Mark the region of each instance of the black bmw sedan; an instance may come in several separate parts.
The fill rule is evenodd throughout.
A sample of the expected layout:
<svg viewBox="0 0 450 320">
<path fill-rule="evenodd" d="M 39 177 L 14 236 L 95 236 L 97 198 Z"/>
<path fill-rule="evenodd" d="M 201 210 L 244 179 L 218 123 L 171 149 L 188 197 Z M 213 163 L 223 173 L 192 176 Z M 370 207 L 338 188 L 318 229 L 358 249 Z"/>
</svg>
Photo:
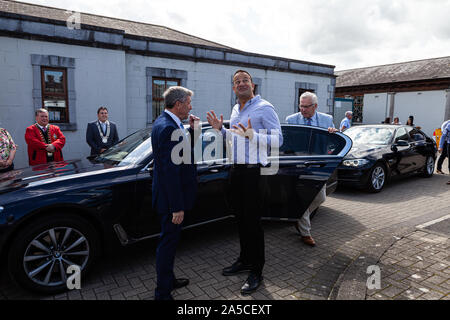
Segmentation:
<svg viewBox="0 0 450 320">
<path fill-rule="evenodd" d="M 60 162 L 20 169 L 0 175 L 0 250 L 2 261 L 6 262 L 9 273 L 17 284 L 31 290 L 46 293 L 52 293 L 67 290 L 68 269 L 75 265 L 84 275 L 101 252 L 110 252 L 117 244 L 127 245 L 141 240 L 159 236 L 160 227 L 157 214 L 152 208 L 152 169 L 151 129 L 147 128 L 130 135 L 96 158 Z M 330 134 L 324 129 L 292 125 L 282 125 L 284 142 L 278 154 L 268 159 L 278 168 L 275 173 L 266 177 L 264 188 L 267 202 L 262 216 L 270 219 L 295 221 L 307 208 L 323 185 L 327 183 L 328 194 L 336 188 L 336 169 L 352 146 L 351 139 L 341 133 Z M 198 190 L 195 208 L 186 214 L 183 226 L 187 228 L 231 217 L 234 209 L 230 207 L 228 178 L 231 165 L 225 146 L 222 151 L 213 149 L 211 144 L 222 139 L 220 134 L 206 125 L 202 130 L 201 157 L 197 160 L 198 180 Z M 216 157 L 212 160 L 203 155 L 212 150 L 211 154 Z"/>
<path fill-rule="evenodd" d="M 371 192 L 380 192 L 389 180 L 394 177 L 418 173 L 424 177 L 430 177 L 433 175 L 437 149 L 434 141 L 422 131 L 414 127 L 403 125 L 392 125 L 382 124 L 380 125 L 368 125 L 354 126 L 345 131 L 345 134 L 349 136 L 353 142 L 353 146 L 338 169 L 338 179 L 339 183 L 364 188 Z"/>
</svg>

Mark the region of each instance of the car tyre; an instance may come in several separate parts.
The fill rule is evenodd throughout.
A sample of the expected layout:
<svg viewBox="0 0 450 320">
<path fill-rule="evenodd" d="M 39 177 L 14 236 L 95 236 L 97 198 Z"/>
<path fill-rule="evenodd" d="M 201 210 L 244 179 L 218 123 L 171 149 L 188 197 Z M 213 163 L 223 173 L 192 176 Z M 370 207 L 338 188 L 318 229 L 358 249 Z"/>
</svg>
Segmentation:
<svg viewBox="0 0 450 320">
<path fill-rule="evenodd" d="M 11 277 L 18 285 L 35 292 L 46 294 L 52 294 L 67 291 L 67 278 L 71 276 L 67 274 L 67 269 L 71 264 L 80 267 L 82 280 L 95 258 L 99 252 L 99 240 L 96 231 L 91 224 L 79 216 L 71 215 L 52 215 L 44 218 L 32 221 L 19 231 L 15 239 L 13 239 L 11 248 L 8 255 L 8 270 Z"/>
<path fill-rule="evenodd" d="M 387 172 L 386 167 L 384 164 L 380 163 L 376 163 L 372 169 L 369 174 L 369 178 L 367 184 L 367 188 L 366 188 L 369 192 L 376 193 L 381 191 L 385 185 L 387 180 Z"/>
<path fill-rule="evenodd" d="M 429 178 L 433 176 L 435 167 L 435 161 L 433 157 L 431 156 L 427 156 L 425 165 L 423 169 L 422 170 L 422 177 Z"/>
</svg>

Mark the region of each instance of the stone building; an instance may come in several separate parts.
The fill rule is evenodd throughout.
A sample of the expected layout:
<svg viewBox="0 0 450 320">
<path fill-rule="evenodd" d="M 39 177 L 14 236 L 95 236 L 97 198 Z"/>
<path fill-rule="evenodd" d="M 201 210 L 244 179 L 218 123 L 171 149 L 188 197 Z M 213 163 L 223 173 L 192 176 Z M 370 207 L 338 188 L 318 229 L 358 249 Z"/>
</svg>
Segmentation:
<svg viewBox="0 0 450 320">
<path fill-rule="evenodd" d="M 297 111 L 299 95 L 306 90 L 317 92 L 319 99 L 320 111 L 332 114 L 335 84 L 334 66 L 245 52 L 165 27 L 84 13 L 69 12 L 65 10 L 5 0 L 0 0 L 0 125 L 9 131 L 19 146 L 15 163 L 18 168 L 27 165 L 26 145 L 24 139 L 25 128 L 34 122 L 34 110 L 45 106 L 50 112 L 51 122 L 60 126 L 67 139 L 64 154 L 65 159 L 86 158 L 90 150 L 85 140 L 87 123 L 96 119 L 96 109 L 102 105 L 108 106 L 110 119 L 118 125 L 120 139 L 139 129 L 151 125 L 162 109 L 161 95 L 166 87 L 177 84 L 185 86 L 194 91 L 193 104 L 193 113 L 206 120 L 206 112 L 213 108 L 227 119 L 235 102 L 231 81 L 233 73 L 238 69 L 244 68 L 250 72 L 257 86 L 256 92 L 274 105 L 281 121 L 288 115 Z"/>
<path fill-rule="evenodd" d="M 437 58 L 400 63 L 341 71 L 337 71 L 335 98 L 353 98 L 354 117 L 353 122 L 359 124 L 379 123 L 389 116 L 392 122 L 394 117 L 399 117 L 401 123 L 405 123 L 410 115 L 414 116 L 415 124 L 423 129 L 428 135 L 432 136 L 435 129 L 439 128 L 444 121 L 450 118 L 450 57 Z"/>
</svg>

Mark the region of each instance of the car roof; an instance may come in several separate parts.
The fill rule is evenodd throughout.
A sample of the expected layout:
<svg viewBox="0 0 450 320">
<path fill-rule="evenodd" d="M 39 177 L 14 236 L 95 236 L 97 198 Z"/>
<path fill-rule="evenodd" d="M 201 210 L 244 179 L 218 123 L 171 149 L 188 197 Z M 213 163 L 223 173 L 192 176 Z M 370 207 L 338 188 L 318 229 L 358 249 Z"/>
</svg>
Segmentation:
<svg viewBox="0 0 450 320">
<path fill-rule="evenodd" d="M 363 125 L 353 125 L 352 128 L 356 128 L 360 127 L 364 128 L 365 127 L 370 127 L 387 128 L 392 128 L 407 127 L 412 127 L 408 125 L 404 125 L 386 124 L 365 124 Z"/>
</svg>

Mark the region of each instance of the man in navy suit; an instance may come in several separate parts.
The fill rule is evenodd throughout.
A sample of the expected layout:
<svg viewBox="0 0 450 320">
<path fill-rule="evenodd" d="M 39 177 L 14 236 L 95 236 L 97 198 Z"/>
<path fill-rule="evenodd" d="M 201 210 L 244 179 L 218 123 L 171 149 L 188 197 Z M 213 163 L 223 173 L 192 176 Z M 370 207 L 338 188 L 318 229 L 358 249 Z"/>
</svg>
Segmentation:
<svg viewBox="0 0 450 320">
<path fill-rule="evenodd" d="M 318 105 L 318 100 L 316 94 L 309 92 L 305 92 L 300 97 L 300 102 L 299 106 L 300 112 L 291 115 L 286 118 L 286 122 L 289 124 L 297 124 L 302 125 L 315 126 L 328 129 L 328 132 L 332 133 L 340 131 L 334 127 L 333 116 L 323 113 L 317 111 Z M 326 200 L 326 184 L 324 186 L 296 224 L 296 227 L 302 237 L 302 241 L 306 244 L 311 246 L 315 246 L 315 241 L 311 235 L 311 228 L 310 215 Z M 317 149 L 319 153 L 325 152 L 320 150 L 324 146 L 318 145 Z"/>
<path fill-rule="evenodd" d="M 117 143 L 119 139 L 116 125 L 112 122 L 108 121 L 108 109 L 102 105 L 97 111 L 98 120 L 88 123 L 86 134 L 86 141 L 91 148 L 91 156 L 98 155 L 102 153 L 113 145 Z"/>
<path fill-rule="evenodd" d="M 198 128 L 199 118 L 188 114 L 192 108 L 191 99 L 193 92 L 183 87 L 176 86 L 168 89 L 163 93 L 165 109 L 153 124 L 152 133 L 152 147 L 154 159 L 153 182 L 153 206 L 158 212 L 161 223 L 161 232 L 156 254 L 157 286 L 155 292 L 155 300 L 173 300 L 171 290 L 188 285 L 189 279 L 177 279 L 173 271 L 176 248 L 180 238 L 181 228 L 185 212 L 193 208 L 197 186 L 197 173 L 193 158 L 193 145 L 199 135 L 200 129 Z M 190 124 L 189 137 L 183 126 L 181 121 L 188 119 Z M 179 143 L 183 143 L 183 148 L 178 148 Z M 176 147 L 180 152 L 172 150 Z M 188 151 L 189 155 L 183 154 Z M 196 129 L 194 133 L 194 123 Z"/>
</svg>

